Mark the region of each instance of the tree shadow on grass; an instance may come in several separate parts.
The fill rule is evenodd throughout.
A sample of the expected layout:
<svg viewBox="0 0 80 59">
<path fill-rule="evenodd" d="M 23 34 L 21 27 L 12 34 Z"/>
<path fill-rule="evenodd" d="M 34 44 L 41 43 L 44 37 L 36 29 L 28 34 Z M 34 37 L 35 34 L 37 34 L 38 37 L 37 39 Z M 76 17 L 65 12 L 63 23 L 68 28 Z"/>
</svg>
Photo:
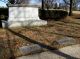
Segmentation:
<svg viewBox="0 0 80 59">
<path fill-rule="evenodd" d="M 45 48 L 54 53 L 58 55 L 66 58 L 67 59 L 78 59 L 78 58 L 71 56 L 59 51 L 57 48 L 54 48 L 50 46 L 44 44 L 31 39 L 25 36 L 14 31 L 10 29 L 6 29 L 15 35 L 26 40 L 27 41 L 31 42 L 32 43 L 40 45 L 42 48 Z M 58 51 L 53 51 L 56 50 Z"/>
</svg>

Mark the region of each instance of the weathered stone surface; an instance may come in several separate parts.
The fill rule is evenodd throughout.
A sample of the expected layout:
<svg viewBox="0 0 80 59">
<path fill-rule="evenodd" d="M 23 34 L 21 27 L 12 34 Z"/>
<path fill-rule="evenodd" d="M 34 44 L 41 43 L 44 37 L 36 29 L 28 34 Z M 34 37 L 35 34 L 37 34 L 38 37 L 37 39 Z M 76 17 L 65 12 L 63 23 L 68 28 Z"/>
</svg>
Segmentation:
<svg viewBox="0 0 80 59">
<path fill-rule="evenodd" d="M 54 41 L 60 45 L 66 45 L 64 46 L 68 45 L 71 45 L 76 44 L 76 40 L 72 38 L 68 37 L 62 37 L 64 38 Z"/>
<path fill-rule="evenodd" d="M 56 51 L 51 52 L 47 51 L 48 52 L 43 52 L 39 54 L 37 54 L 25 56 L 19 57 L 15 59 L 80 59 L 80 45 L 72 45 L 74 46 L 70 46 L 63 48 L 60 49 L 55 52 Z M 75 50 L 75 48 L 76 48 L 76 49 Z"/>
<path fill-rule="evenodd" d="M 9 27 L 13 27 L 24 26 L 24 25 L 27 26 L 37 26 L 46 25 L 47 23 L 47 21 L 44 21 L 39 18 L 38 13 L 38 7 L 9 7 L 9 16 L 8 21 Z"/>
<path fill-rule="evenodd" d="M 15 27 L 28 26 L 39 26 L 46 25 L 48 23 L 43 20 L 27 20 L 25 21 L 9 21 L 8 24 L 9 27 Z"/>
<path fill-rule="evenodd" d="M 22 55 L 30 54 L 31 52 L 31 54 L 39 52 L 43 50 L 39 45 L 35 44 L 34 45 L 24 46 L 19 48 L 21 53 L 22 53 Z"/>
</svg>

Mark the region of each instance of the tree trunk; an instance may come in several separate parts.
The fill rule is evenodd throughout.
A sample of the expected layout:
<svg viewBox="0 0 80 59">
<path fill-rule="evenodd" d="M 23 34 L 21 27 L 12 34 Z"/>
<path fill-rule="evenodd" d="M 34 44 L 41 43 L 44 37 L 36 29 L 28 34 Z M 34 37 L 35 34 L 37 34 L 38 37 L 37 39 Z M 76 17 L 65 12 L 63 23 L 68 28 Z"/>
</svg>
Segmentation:
<svg viewBox="0 0 80 59">
<path fill-rule="evenodd" d="M 73 3 L 72 2 L 74 1 L 70 0 L 70 7 L 69 16 L 73 15 L 72 14 L 72 5 Z"/>
<path fill-rule="evenodd" d="M 42 9 L 44 9 L 44 0 L 42 0 Z"/>
</svg>

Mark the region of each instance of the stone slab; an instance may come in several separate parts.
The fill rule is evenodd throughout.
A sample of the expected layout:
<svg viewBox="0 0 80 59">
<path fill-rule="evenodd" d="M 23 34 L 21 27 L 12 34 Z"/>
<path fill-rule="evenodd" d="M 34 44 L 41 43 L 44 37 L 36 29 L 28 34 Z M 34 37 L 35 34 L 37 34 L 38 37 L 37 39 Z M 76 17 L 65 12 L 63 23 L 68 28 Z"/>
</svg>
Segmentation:
<svg viewBox="0 0 80 59">
<path fill-rule="evenodd" d="M 15 59 L 80 59 L 80 44 L 76 45 L 74 45 L 62 48 L 58 50 L 51 52 L 50 51 L 44 52 L 37 54 L 25 56 L 19 57 Z M 63 53 L 65 54 L 63 54 L 59 53 L 62 52 Z M 70 58 L 73 57 L 75 58 Z M 65 57 L 65 55 L 66 55 L 66 56 Z M 59 52 L 59 51 L 60 51 L 60 52 Z"/>
<path fill-rule="evenodd" d="M 35 53 L 40 52 L 43 50 L 42 47 L 36 44 L 27 46 L 19 47 L 19 49 L 23 56 L 24 55 L 31 54 Z"/>
<path fill-rule="evenodd" d="M 70 37 L 64 37 L 60 39 L 55 41 L 56 42 L 52 42 L 54 43 L 52 44 L 57 43 L 56 46 L 58 44 L 59 45 L 63 45 L 65 46 L 69 45 L 73 45 L 77 43 L 75 39 Z"/>
</svg>

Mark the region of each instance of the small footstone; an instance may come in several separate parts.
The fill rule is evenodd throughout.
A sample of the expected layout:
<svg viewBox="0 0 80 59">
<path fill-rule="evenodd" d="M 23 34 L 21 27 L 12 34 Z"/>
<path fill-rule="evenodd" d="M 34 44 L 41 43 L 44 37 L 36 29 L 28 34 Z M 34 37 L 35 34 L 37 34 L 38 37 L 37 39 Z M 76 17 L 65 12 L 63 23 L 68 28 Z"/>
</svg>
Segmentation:
<svg viewBox="0 0 80 59">
<path fill-rule="evenodd" d="M 72 45 L 76 44 L 76 40 L 73 38 L 68 37 L 64 37 L 60 39 L 55 41 L 53 44 L 56 42 L 57 44 L 66 46 L 71 45 Z"/>
<path fill-rule="evenodd" d="M 23 56 L 24 55 L 33 54 L 39 52 L 41 52 L 43 50 L 42 47 L 36 44 L 33 45 L 25 46 L 19 48 L 19 49 Z"/>
</svg>

